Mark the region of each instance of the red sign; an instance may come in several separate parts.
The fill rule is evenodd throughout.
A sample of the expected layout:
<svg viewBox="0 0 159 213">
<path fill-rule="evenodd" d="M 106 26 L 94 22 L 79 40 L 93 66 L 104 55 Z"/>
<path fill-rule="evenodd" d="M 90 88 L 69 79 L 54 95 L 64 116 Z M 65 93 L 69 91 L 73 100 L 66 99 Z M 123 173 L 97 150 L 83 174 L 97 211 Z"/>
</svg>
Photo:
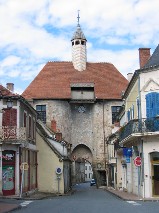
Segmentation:
<svg viewBox="0 0 159 213">
<path fill-rule="evenodd" d="M 140 156 L 137 156 L 134 160 L 135 167 L 136 166 L 141 166 L 142 161 Z"/>
</svg>

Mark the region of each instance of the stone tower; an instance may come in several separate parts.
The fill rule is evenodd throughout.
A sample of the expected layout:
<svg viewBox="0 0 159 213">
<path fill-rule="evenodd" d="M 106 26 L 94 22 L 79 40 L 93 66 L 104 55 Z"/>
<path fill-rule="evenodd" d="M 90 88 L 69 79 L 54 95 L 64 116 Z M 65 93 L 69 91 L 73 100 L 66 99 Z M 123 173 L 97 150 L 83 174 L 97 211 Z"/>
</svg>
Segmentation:
<svg viewBox="0 0 159 213">
<path fill-rule="evenodd" d="M 86 68 L 87 57 L 86 50 L 86 43 L 87 41 L 84 34 L 81 29 L 79 22 L 79 13 L 78 15 L 78 21 L 77 28 L 71 40 L 72 44 L 72 60 L 74 68 L 79 71 L 84 71 Z"/>
</svg>

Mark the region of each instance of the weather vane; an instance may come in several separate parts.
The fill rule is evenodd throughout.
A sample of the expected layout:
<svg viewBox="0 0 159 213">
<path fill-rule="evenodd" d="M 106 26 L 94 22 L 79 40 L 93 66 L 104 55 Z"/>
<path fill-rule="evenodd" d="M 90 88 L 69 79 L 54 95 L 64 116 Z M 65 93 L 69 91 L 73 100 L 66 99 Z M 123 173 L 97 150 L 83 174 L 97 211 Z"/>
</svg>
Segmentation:
<svg viewBox="0 0 159 213">
<path fill-rule="evenodd" d="M 81 10 L 78 10 L 78 17 L 77 15 L 78 22 L 78 26 L 79 24 L 79 18 L 80 20 L 79 11 Z"/>
</svg>

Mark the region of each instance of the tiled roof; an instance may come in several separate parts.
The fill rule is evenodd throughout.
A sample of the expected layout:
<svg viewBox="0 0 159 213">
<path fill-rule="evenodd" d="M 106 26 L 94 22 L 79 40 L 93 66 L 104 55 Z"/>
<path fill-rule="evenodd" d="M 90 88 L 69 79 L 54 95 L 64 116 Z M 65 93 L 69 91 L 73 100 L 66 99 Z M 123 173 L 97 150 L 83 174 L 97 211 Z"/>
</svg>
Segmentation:
<svg viewBox="0 0 159 213">
<path fill-rule="evenodd" d="M 115 68 L 113 64 L 109 63 L 87 63 L 87 67 L 85 71 L 80 72 L 74 69 L 72 62 L 48 62 L 40 72 L 26 89 L 23 93 L 22 96 L 27 99 L 71 99 L 71 86 L 70 88 L 71 83 L 94 83 L 95 96 L 99 99 L 121 99 L 121 91 L 125 90 L 128 84 L 127 79 Z"/>
<path fill-rule="evenodd" d="M 6 88 L 0 84 L 0 96 L 10 96 L 8 97 L 15 96 L 19 96 L 19 95 L 14 93 Z"/>
<path fill-rule="evenodd" d="M 158 45 L 150 58 L 144 67 L 145 68 L 147 68 L 153 66 L 159 65 L 159 45 Z"/>
</svg>

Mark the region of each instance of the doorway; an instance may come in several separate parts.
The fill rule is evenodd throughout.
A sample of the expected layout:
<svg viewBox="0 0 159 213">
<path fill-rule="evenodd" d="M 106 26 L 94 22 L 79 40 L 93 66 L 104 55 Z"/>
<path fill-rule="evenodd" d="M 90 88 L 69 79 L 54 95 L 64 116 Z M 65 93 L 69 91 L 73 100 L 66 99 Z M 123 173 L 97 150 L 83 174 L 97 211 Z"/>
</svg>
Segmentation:
<svg viewBox="0 0 159 213">
<path fill-rule="evenodd" d="M 152 191 L 154 196 L 159 196 L 159 162 L 152 162 Z"/>
<path fill-rule="evenodd" d="M 2 151 L 2 191 L 4 196 L 13 195 L 15 194 L 15 151 L 9 150 L 5 150 L 7 151 Z"/>
</svg>

